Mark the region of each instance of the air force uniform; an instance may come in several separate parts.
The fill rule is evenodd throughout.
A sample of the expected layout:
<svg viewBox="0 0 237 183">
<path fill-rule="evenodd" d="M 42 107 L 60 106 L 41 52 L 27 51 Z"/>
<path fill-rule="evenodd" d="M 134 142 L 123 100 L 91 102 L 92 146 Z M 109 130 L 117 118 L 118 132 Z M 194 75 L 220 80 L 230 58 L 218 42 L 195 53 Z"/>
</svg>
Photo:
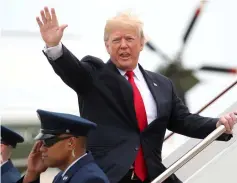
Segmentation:
<svg viewBox="0 0 237 183">
<path fill-rule="evenodd" d="M 15 168 L 11 160 L 10 159 L 7 161 L 2 163 L 1 166 L 1 183 L 14 183 L 18 181 L 21 177 L 21 175 L 17 168 Z M 24 142 L 24 138 L 22 136 L 6 127 L 1 125 L 1 144 L 4 144 L 8 146 L 12 146 L 14 148 L 16 147 L 17 143 L 21 143 Z"/>
<path fill-rule="evenodd" d="M 43 144 L 47 147 L 47 143 L 51 143 L 46 139 L 51 139 L 55 136 L 62 134 L 70 134 L 74 136 L 84 136 L 86 137 L 91 129 L 95 129 L 97 125 L 94 123 L 83 118 L 69 114 L 52 112 L 43 110 L 36 110 L 41 123 L 41 129 L 39 134 L 34 138 L 37 140 L 43 140 Z M 95 162 L 91 152 L 87 151 L 85 154 L 77 159 L 64 171 L 59 172 L 54 178 L 53 183 L 109 183 L 108 179 L 104 172 L 99 167 Z M 40 182 L 39 179 L 33 182 L 36 183 Z"/>
</svg>

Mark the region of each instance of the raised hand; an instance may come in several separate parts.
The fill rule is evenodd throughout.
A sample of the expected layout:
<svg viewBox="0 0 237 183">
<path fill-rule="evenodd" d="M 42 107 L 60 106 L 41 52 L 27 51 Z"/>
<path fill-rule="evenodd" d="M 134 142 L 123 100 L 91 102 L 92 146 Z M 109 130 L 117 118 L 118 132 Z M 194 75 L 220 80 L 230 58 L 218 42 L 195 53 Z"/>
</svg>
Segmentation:
<svg viewBox="0 0 237 183">
<path fill-rule="evenodd" d="M 42 143 L 43 142 L 39 141 L 35 143 L 28 157 L 27 168 L 27 170 L 24 179 L 23 183 L 26 183 L 31 182 L 35 180 L 39 177 L 42 172 L 46 171 L 46 170 L 48 167 L 43 163 L 42 156 L 40 149 L 42 145 Z"/>
<path fill-rule="evenodd" d="M 39 17 L 36 17 L 36 20 L 39 26 L 41 35 L 42 38 L 48 47 L 50 47 L 57 46 L 61 40 L 64 30 L 68 25 L 64 24 L 64 25 L 59 26 L 56 14 L 54 9 L 52 7 L 51 11 L 51 15 L 48 8 L 49 7 L 45 7 L 43 11 L 42 9 L 40 12 L 41 16 L 41 20 Z"/>
</svg>

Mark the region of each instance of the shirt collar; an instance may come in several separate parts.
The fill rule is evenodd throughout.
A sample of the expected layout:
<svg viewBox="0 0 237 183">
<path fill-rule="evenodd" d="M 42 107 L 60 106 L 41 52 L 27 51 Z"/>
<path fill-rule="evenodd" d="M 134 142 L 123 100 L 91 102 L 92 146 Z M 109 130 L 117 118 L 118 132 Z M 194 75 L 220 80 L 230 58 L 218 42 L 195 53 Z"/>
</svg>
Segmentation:
<svg viewBox="0 0 237 183">
<path fill-rule="evenodd" d="M 63 173 L 61 176 L 63 177 L 70 168 L 78 161 L 82 158 L 88 154 L 86 152 L 85 154 L 81 156 L 77 159 L 70 165 L 68 167 Z"/>
<path fill-rule="evenodd" d="M 142 76 L 142 74 L 140 70 L 138 64 L 133 71 L 135 76 L 138 80 L 141 80 Z M 126 72 L 127 71 L 120 70 L 122 69 L 117 68 L 121 75 L 124 76 L 125 76 Z"/>
</svg>

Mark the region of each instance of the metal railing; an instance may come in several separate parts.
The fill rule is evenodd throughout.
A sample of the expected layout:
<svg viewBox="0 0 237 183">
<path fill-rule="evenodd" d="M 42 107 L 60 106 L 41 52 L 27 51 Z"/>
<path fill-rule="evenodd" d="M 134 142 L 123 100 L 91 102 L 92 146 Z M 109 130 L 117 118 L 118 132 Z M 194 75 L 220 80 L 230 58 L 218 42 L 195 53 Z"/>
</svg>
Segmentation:
<svg viewBox="0 0 237 183">
<path fill-rule="evenodd" d="M 226 130 L 223 124 L 217 128 L 204 139 L 192 149 L 186 154 L 173 164 L 165 171 L 155 179 L 150 183 L 161 183 L 178 170 L 184 165 L 188 162 L 194 157 L 198 154 L 209 145 L 226 131 Z"/>
</svg>

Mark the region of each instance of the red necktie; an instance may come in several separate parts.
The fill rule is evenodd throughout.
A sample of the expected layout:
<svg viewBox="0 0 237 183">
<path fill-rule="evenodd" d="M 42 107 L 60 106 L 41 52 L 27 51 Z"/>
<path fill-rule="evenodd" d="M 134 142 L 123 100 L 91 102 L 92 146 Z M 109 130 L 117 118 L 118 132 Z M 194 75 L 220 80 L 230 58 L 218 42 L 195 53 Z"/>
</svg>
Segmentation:
<svg viewBox="0 0 237 183">
<path fill-rule="evenodd" d="M 146 113 L 145 108 L 142 97 L 134 81 L 133 75 L 134 77 L 134 72 L 132 71 L 127 71 L 126 74 L 128 78 L 128 80 L 132 86 L 133 90 L 134 104 L 136 115 L 137 120 L 140 131 L 143 131 L 147 125 L 147 117 Z M 146 179 L 147 175 L 147 170 L 144 158 L 144 156 L 142 148 L 140 147 L 136 158 L 135 161 L 134 166 L 135 174 L 143 181 Z"/>
</svg>

